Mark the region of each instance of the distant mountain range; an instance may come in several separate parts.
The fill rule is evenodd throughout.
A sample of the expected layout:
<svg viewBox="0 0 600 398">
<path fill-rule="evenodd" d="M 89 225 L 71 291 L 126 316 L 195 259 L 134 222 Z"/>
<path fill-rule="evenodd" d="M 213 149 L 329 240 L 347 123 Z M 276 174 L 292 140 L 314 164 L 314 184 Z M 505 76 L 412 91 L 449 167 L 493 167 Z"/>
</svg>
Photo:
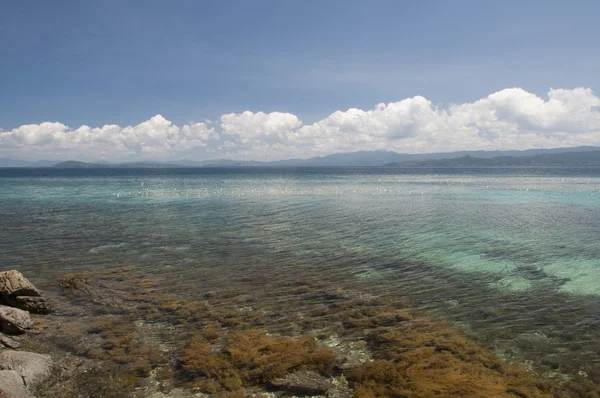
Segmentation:
<svg viewBox="0 0 600 398">
<path fill-rule="evenodd" d="M 150 161 L 121 163 L 67 161 L 60 162 L 43 160 L 35 162 L 7 159 L 0 159 L 0 167 L 44 167 L 67 168 L 150 168 L 215 167 L 265 167 L 288 166 L 377 166 L 400 167 L 463 167 L 546 165 L 600 165 L 600 147 L 582 146 L 581 147 L 546 149 L 535 149 L 520 151 L 465 151 L 422 154 L 406 154 L 389 151 L 363 151 L 347 153 L 338 153 L 325 156 L 306 159 L 292 159 L 266 162 L 256 161 L 241 161 L 225 159 L 219 159 L 199 161 L 185 160 L 165 162 L 154 162 Z"/>
<path fill-rule="evenodd" d="M 436 159 L 420 161 L 413 161 L 395 162 L 384 165 L 390 167 L 487 167 L 510 166 L 600 166 L 600 150 L 587 152 L 572 152 L 532 155 L 533 156 L 501 156 L 489 158 L 477 158 L 469 155 L 458 158 L 446 159 Z"/>
<path fill-rule="evenodd" d="M 58 162 L 57 161 L 41 160 L 35 162 L 23 161 L 24 160 L 4 159 L 0 158 L 0 167 L 51 167 Z"/>
</svg>

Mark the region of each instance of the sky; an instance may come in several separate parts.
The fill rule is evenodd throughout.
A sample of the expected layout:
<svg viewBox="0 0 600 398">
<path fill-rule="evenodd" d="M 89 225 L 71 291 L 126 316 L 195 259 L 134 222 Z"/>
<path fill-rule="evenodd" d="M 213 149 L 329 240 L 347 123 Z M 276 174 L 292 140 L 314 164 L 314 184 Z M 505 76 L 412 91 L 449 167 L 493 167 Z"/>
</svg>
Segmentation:
<svg viewBox="0 0 600 398">
<path fill-rule="evenodd" d="M 220 158 L 269 160 L 363 150 L 391 150 L 407 153 L 476 150 L 545 148 L 600 144 L 600 23 L 600 1 L 455 1 L 335 0 L 141 1 L 113 0 L 92 1 L 0 0 L 0 158 L 106 161 L 202 159 Z"/>
</svg>

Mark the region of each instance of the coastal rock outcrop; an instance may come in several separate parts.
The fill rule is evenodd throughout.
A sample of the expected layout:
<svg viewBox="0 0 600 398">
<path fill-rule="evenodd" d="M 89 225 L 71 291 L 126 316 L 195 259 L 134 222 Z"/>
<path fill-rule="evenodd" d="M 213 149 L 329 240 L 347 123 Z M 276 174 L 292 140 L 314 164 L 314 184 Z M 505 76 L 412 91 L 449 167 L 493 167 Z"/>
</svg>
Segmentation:
<svg viewBox="0 0 600 398">
<path fill-rule="evenodd" d="M 1 346 L 12 349 L 17 349 L 21 347 L 21 344 L 16 336 L 8 336 L 2 333 L 0 333 L 0 342 Z"/>
<path fill-rule="evenodd" d="M 0 398 L 32 398 L 33 396 L 27 389 L 23 380 L 19 373 L 13 370 L 0 370 Z"/>
<path fill-rule="evenodd" d="M 0 305 L 0 330 L 4 332 L 18 334 L 24 333 L 28 330 L 33 329 L 34 323 L 28 312 L 16 308 Z"/>
<path fill-rule="evenodd" d="M 51 375 L 53 364 L 52 360 L 49 355 L 39 354 L 32 352 L 5 350 L 0 352 L 0 371 L 15 371 L 22 379 L 26 388 L 31 389 L 35 388 Z"/>
<path fill-rule="evenodd" d="M 38 289 L 26 278 L 18 271 L 13 270 L 0 272 L 0 303 L 13 307 L 35 313 L 48 313 L 51 309 L 49 304 Z"/>
<path fill-rule="evenodd" d="M 33 398 L 32 391 L 51 375 L 53 364 L 51 357 L 47 355 L 23 351 L 16 351 L 21 345 L 17 337 L 9 336 L 4 334 L 20 334 L 26 332 L 34 327 L 34 322 L 29 312 L 44 313 L 49 312 L 50 308 L 46 300 L 35 286 L 30 282 L 19 272 L 15 270 L 0 272 L 0 331 L 4 333 L 0 333 L 0 398 Z"/>
</svg>

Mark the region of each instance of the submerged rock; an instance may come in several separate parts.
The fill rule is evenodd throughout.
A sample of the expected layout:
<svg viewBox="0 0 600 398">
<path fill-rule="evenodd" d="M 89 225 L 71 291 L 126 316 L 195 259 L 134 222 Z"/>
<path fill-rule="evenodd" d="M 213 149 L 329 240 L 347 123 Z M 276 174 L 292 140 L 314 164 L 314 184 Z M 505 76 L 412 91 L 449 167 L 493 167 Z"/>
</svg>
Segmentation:
<svg viewBox="0 0 600 398">
<path fill-rule="evenodd" d="M 345 371 L 357 368 L 372 360 L 371 354 L 367 348 L 366 342 L 362 340 L 354 341 L 348 341 L 342 340 L 339 336 L 334 334 L 322 342 L 323 344 L 332 349 L 335 353 L 340 362 L 338 366 L 341 370 Z"/>
<path fill-rule="evenodd" d="M 7 305 L 36 313 L 45 313 L 50 312 L 50 305 L 37 288 L 18 271 L 14 270 L 0 272 L 0 302 Z"/>
<path fill-rule="evenodd" d="M 330 384 L 328 379 L 313 371 L 299 371 L 274 380 L 271 383 L 273 387 L 290 393 L 310 395 L 323 395 L 330 389 Z"/>
<path fill-rule="evenodd" d="M 52 370 L 53 364 L 51 357 L 47 355 L 23 351 L 14 351 L 6 350 L 0 352 L 0 371 L 15 371 L 20 377 L 28 389 L 34 389 L 46 379 L 50 376 Z"/>
<path fill-rule="evenodd" d="M 9 333 L 16 333 L 14 334 L 24 333 L 28 330 L 33 329 L 34 323 L 28 312 L 16 308 L 0 305 L 0 330 Z"/>
<path fill-rule="evenodd" d="M 131 286 L 126 284 L 121 284 L 123 276 L 119 275 L 114 278 L 108 278 L 102 281 L 95 281 L 92 284 L 92 279 L 84 275 L 80 275 L 71 274 L 65 276 L 61 279 L 59 284 L 62 289 L 64 295 L 78 298 L 84 300 L 88 300 L 96 304 L 119 309 L 133 308 L 137 305 L 126 299 L 131 294 Z"/>
<path fill-rule="evenodd" d="M 0 397 L 15 398 L 32 398 L 33 396 L 27 389 L 22 378 L 19 373 L 13 370 L 0 370 Z"/>
<path fill-rule="evenodd" d="M 347 379 L 343 376 L 336 377 L 331 380 L 331 386 L 327 394 L 327 398 L 353 398 L 355 395 L 353 391 L 349 386 Z"/>
<path fill-rule="evenodd" d="M 288 374 L 281 378 L 274 380 L 270 383 L 272 387 L 290 394 L 306 395 L 313 396 L 325 396 L 329 398 L 350 398 L 354 395 L 352 391 L 349 387 L 347 381 L 343 376 L 334 378 L 327 378 L 313 371 L 299 371 L 294 373 Z"/>
<path fill-rule="evenodd" d="M 353 392 L 349 387 L 347 381 L 344 376 L 329 378 L 325 377 L 314 371 L 297 371 L 275 380 L 271 381 L 270 386 L 278 390 L 283 391 L 289 394 L 304 396 L 320 396 L 330 398 L 349 398 L 353 397 Z"/>
<path fill-rule="evenodd" d="M 84 276 L 72 275 L 63 277 L 60 282 L 60 286 L 63 290 L 75 293 L 82 293 L 86 295 L 91 295 L 91 291 L 92 287 L 90 278 Z"/>
</svg>

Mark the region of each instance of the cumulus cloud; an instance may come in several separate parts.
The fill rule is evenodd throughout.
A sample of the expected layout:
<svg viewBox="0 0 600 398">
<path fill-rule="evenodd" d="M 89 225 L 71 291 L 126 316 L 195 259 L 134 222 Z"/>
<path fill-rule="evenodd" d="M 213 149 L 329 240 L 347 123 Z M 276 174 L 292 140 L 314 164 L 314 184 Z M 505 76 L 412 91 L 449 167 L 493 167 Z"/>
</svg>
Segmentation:
<svg viewBox="0 0 600 398">
<path fill-rule="evenodd" d="M 302 125 L 300 119 L 295 115 L 288 113 L 273 112 L 268 114 L 261 112 L 255 113 L 248 111 L 238 114 L 232 113 L 221 116 L 221 129 L 224 135 L 228 136 L 242 144 L 260 143 L 264 141 L 272 143 L 286 142 L 293 131 Z"/>
<path fill-rule="evenodd" d="M 545 99 L 519 88 L 510 88 L 489 95 L 474 102 L 438 107 L 428 99 L 418 96 L 387 104 L 378 104 L 371 110 L 351 109 L 335 112 L 323 119 L 306 125 L 295 114 L 276 112 L 269 113 L 248 111 L 221 115 L 219 123 L 196 123 L 179 127 L 159 114 L 135 126 L 122 127 L 114 125 L 93 128 L 84 126 L 72 129 L 60 123 L 47 122 L 35 125 L 25 125 L 0 133 L 0 155 L 18 157 L 94 159 L 100 158 L 113 159 L 126 157 L 144 159 L 174 157 L 183 151 L 204 148 L 218 156 L 248 159 L 277 159 L 293 157 L 306 157 L 337 152 L 384 149 L 413 153 L 478 149 L 520 149 L 585 145 L 600 145 L 600 99 L 589 88 L 550 89 Z"/>
<path fill-rule="evenodd" d="M 353 108 L 343 112 L 338 110 L 326 118 L 313 124 L 301 127 L 295 134 L 295 140 L 309 145 L 315 150 L 325 152 L 336 146 L 345 150 L 352 150 L 357 148 L 378 149 L 396 145 L 394 141 L 412 139 L 424 134 L 431 134 L 443 126 L 442 118 L 446 114 L 432 106 L 431 101 L 419 96 L 388 104 L 379 104 L 372 110 L 366 111 Z"/>
<path fill-rule="evenodd" d="M 117 160 L 126 158 L 137 159 L 152 159 L 158 156 L 162 158 L 175 155 L 179 152 L 186 149 L 206 146 L 209 140 L 219 138 L 216 130 L 204 123 L 185 125 L 180 128 L 159 114 L 135 126 L 121 127 L 117 125 L 106 125 L 102 127 L 92 128 L 85 125 L 72 129 L 61 123 L 45 123 L 21 126 L 10 131 L 0 132 L 0 155 L 13 157 L 58 159 L 62 158 L 90 160 L 98 159 Z"/>
</svg>

